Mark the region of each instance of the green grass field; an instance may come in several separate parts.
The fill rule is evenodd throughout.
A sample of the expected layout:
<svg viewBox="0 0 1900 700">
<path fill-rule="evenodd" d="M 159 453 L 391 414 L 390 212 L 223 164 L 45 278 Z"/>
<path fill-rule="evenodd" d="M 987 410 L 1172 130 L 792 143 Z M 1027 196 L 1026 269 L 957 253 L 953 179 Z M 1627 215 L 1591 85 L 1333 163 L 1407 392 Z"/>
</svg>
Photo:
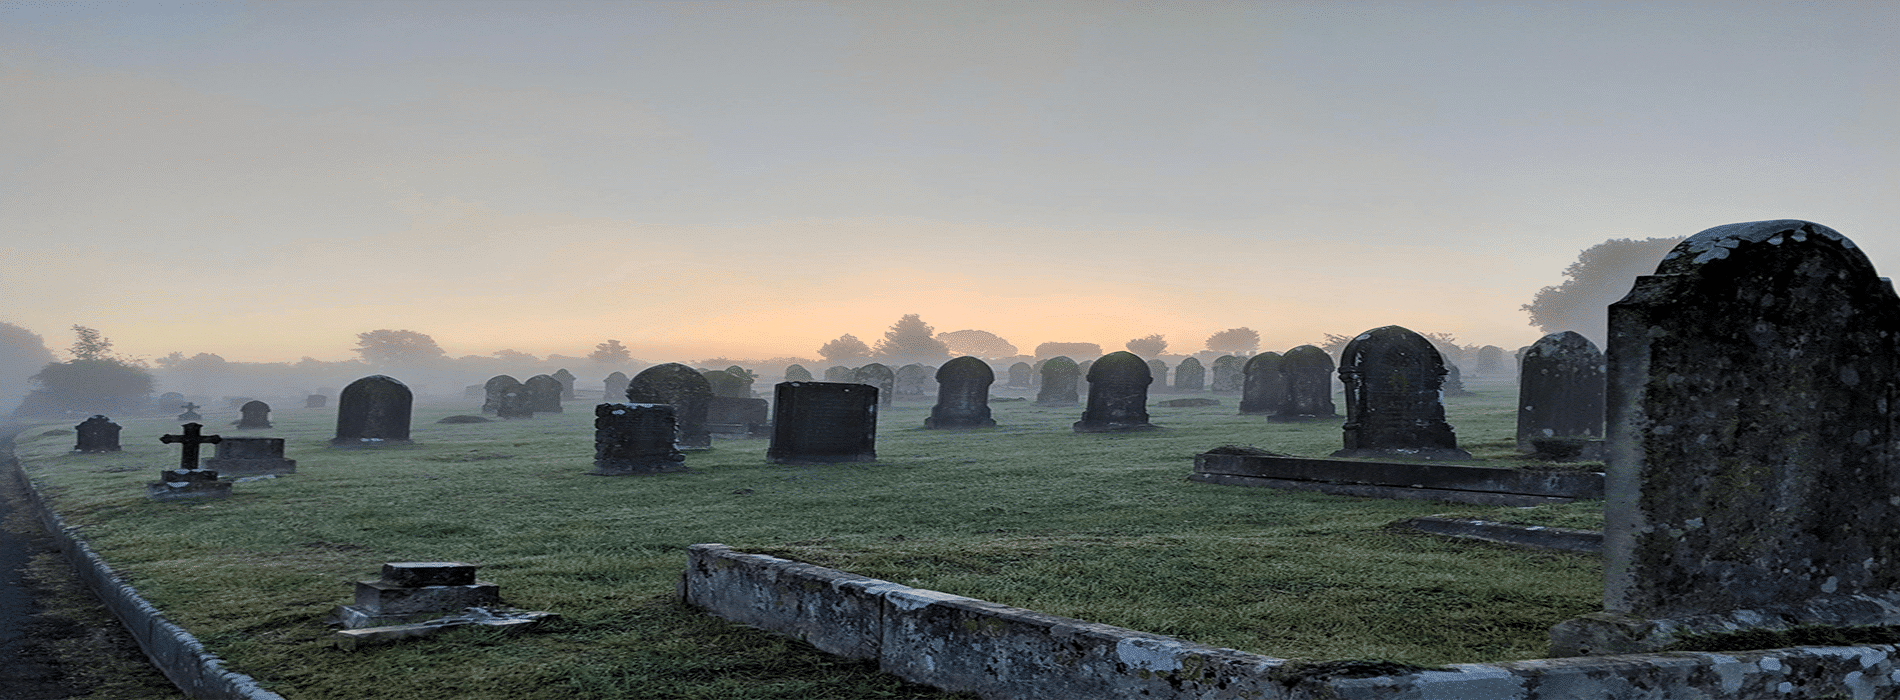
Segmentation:
<svg viewBox="0 0 1900 700">
<path fill-rule="evenodd" d="M 719 440 L 713 451 L 689 454 L 687 473 L 632 477 L 592 477 L 592 403 L 568 402 L 566 413 L 520 421 L 443 425 L 440 417 L 475 413 L 476 404 L 417 407 L 411 448 L 332 450 L 333 410 L 289 408 L 273 412 L 276 429 L 245 434 L 287 438 L 297 475 L 237 485 L 232 499 L 202 503 L 150 502 L 143 489 L 178 458 L 178 448 L 157 442 L 177 421 L 124 418 L 123 454 L 74 455 L 69 425 L 23 432 L 16 453 L 68 522 L 156 605 L 239 670 L 289 698 L 844 698 L 949 697 L 762 632 L 737 627 L 681 606 L 671 598 L 688 543 L 717 542 L 960 595 L 1280 657 L 1391 660 L 1425 665 L 1541 657 L 1549 625 L 1600 608 L 1601 568 L 1596 557 L 1446 540 L 1387 527 L 1408 517 L 1447 513 L 1575 527 L 1599 524 L 1600 503 L 1518 510 L 1351 498 L 1190 483 L 1191 455 L 1226 443 L 1321 456 L 1340 446 L 1338 424 L 1279 424 L 1236 414 L 1237 396 L 1212 407 L 1160 408 L 1149 409 L 1160 431 L 1078 435 L 1069 428 L 1081 410 L 995 402 L 996 429 L 966 432 L 922 431 L 930 402 L 900 403 L 881 414 L 877 463 L 797 467 L 765 464 L 766 440 Z M 559 612 L 564 618 L 523 635 L 463 630 L 420 641 L 353 652 L 326 648 L 324 622 L 384 561 L 472 561 L 514 607 Z M 1510 450 L 1516 399 L 1511 381 L 1466 380 L 1479 395 L 1449 399 L 1447 411 L 1463 445 L 1487 465 L 1532 465 Z M 205 415 L 213 433 L 237 418 L 228 411 Z"/>
</svg>

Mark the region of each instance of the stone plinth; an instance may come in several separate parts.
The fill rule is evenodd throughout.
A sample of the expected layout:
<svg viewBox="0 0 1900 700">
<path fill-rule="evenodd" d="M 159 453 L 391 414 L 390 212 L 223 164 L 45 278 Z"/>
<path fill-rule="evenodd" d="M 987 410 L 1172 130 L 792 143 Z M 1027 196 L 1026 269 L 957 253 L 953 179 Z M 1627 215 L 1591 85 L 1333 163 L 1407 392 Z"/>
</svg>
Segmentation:
<svg viewBox="0 0 1900 700">
<path fill-rule="evenodd" d="M 218 472 L 207 469 L 192 469 L 188 470 L 162 470 L 161 481 L 148 485 L 148 497 L 155 500 L 186 500 L 222 498 L 231 495 L 232 486 L 230 482 L 220 481 Z"/>
<path fill-rule="evenodd" d="M 382 579 L 356 583 L 354 605 L 339 606 L 338 618 L 345 629 L 361 629 L 418 621 L 429 617 L 457 614 L 468 608 L 482 608 L 500 605 L 497 584 L 476 580 L 474 565 L 457 562 L 394 562 L 383 565 Z"/>
</svg>

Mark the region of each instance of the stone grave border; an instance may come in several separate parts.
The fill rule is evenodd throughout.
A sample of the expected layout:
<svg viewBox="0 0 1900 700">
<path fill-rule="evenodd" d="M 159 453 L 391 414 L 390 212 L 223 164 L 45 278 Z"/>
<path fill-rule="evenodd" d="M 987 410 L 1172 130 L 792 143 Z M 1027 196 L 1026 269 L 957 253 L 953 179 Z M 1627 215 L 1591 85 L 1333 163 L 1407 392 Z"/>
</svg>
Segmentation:
<svg viewBox="0 0 1900 700">
<path fill-rule="evenodd" d="M 740 553 L 720 544 L 690 544 L 678 591 L 681 601 L 733 622 L 793 637 L 834 655 L 876 662 L 880 669 L 911 681 L 995 699 L 1039 700 L 1050 697 L 1244 698 L 1267 700 L 1335 698 L 1342 700 L 1484 698 L 1491 700 L 1698 698 L 1760 699 L 1893 697 L 1900 686 L 1900 645 L 1789 648 L 1726 653 L 1688 652 L 1564 658 L 1487 664 L 1463 664 L 1375 676 L 1339 672 L 1340 666 L 1269 657 L 931 591 L 767 555 Z"/>
<path fill-rule="evenodd" d="M 1350 496 L 1445 501 L 1482 505 L 1527 506 L 1604 498 L 1604 476 L 1600 471 L 1532 470 L 1421 462 L 1395 462 L 1221 453 L 1197 453 L 1189 480 L 1212 484 L 1279 488 Z"/>
<path fill-rule="evenodd" d="M 285 700 L 282 696 L 260 687 L 252 677 L 224 669 L 224 661 L 210 652 L 190 633 L 168 619 L 128 584 L 83 541 L 70 532 L 59 515 L 52 510 L 21 464 L 13 455 L 10 441 L 6 441 L 0 467 L 10 471 L 26 495 L 27 503 L 79 578 L 126 627 L 151 662 L 188 697 L 203 700 Z"/>
</svg>

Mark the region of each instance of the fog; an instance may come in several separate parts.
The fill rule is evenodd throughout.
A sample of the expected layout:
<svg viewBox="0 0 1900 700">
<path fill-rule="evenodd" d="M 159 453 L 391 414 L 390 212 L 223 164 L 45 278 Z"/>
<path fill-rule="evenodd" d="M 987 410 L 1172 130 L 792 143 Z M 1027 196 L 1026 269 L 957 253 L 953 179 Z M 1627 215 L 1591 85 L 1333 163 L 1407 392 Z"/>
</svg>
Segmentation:
<svg viewBox="0 0 1900 700">
<path fill-rule="evenodd" d="M 445 396 L 489 370 L 521 377 L 566 366 L 588 382 L 601 375 L 571 361 L 616 338 L 641 362 L 816 358 L 818 347 L 847 333 L 871 343 L 906 313 L 939 330 L 987 330 L 1027 353 L 1041 342 L 1092 342 L 1108 350 L 1156 333 L 1183 355 L 1226 328 L 1253 328 L 1270 351 L 1391 324 L 1513 350 L 1543 335 L 1521 308 L 1591 247 L 1613 238 L 1677 237 L 1735 221 L 1803 217 L 1851 236 L 1885 273 L 1900 269 L 1899 178 L 1900 6 L 1888 3 L 929 3 L 760 1 L 740 3 L 0 3 L 0 102 L 0 320 L 39 335 L 57 354 L 77 324 L 101 330 L 123 355 L 155 367 L 165 388 L 191 383 L 207 395 L 293 395 L 357 377 L 356 334 L 387 328 L 424 332 L 451 358 L 533 354 L 535 362 L 467 361 L 468 369 L 412 379 Z M 159 365 L 173 353 L 228 361 L 223 375 Z M 232 380 L 270 364 L 273 381 Z"/>
</svg>

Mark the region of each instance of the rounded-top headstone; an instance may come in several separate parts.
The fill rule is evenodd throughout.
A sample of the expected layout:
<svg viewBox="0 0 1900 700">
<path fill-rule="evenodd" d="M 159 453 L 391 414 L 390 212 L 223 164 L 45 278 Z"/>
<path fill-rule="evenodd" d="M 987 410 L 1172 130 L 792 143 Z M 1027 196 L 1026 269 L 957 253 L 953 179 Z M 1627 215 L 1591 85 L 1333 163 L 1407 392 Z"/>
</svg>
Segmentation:
<svg viewBox="0 0 1900 700">
<path fill-rule="evenodd" d="M 1344 447 L 1333 456 L 1433 459 L 1470 459 L 1469 453 L 1457 448 L 1454 430 L 1446 421 L 1440 390 L 1447 371 L 1441 354 L 1430 341 L 1415 332 L 1399 326 L 1387 326 L 1365 332 L 1347 344 L 1337 373 L 1346 388 L 1347 420 L 1342 428 Z"/>
<path fill-rule="evenodd" d="M 882 363 L 871 363 L 858 368 L 854 373 L 855 382 L 876 387 L 879 391 L 879 399 L 880 405 L 888 406 L 892 405 L 895 393 L 895 374 L 892 369 Z"/>
<path fill-rule="evenodd" d="M 1045 406 L 1072 406 L 1078 403 L 1077 383 L 1080 376 L 1079 366 L 1068 356 L 1056 356 L 1042 361 L 1040 371 L 1041 385 L 1035 404 Z"/>
<path fill-rule="evenodd" d="M 938 384 L 938 400 L 924 424 L 927 429 L 953 429 L 991 427 L 995 425 L 988 403 L 989 391 L 995 380 L 994 370 L 980 358 L 965 356 L 951 359 L 936 371 L 935 378 Z"/>
<path fill-rule="evenodd" d="M 538 413 L 563 413 L 561 401 L 565 387 L 559 379 L 546 374 L 532 376 L 522 384 L 524 394 L 527 398 L 529 410 Z"/>
<path fill-rule="evenodd" d="M 1154 381 L 1147 363 L 1131 352 L 1117 351 L 1097 359 L 1090 368 L 1088 376 L 1089 386 L 1087 406 L 1081 420 L 1072 426 L 1078 432 L 1096 432 L 1152 429 L 1146 409 L 1148 387 Z"/>
<path fill-rule="evenodd" d="M 1279 370 L 1285 383 L 1282 406 L 1268 420 L 1282 422 L 1308 421 L 1337 418 L 1337 410 L 1332 398 L 1335 366 L 1333 359 L 1324 349 L 1308 344 L 1289 349 L 1281 358 Z"/>
<path fill-rule="evenodd" d="M 1250 358 L 1242 367 L 1242 396 L 1238 412 L 1243 415 L 1268 414 L 1278 411 L 1284 402 L 1286 385 L 1285 379 L 1280 370 L 1283 356 L 1276 352 L 1265 352 Z"/>
<path fill-rule="evenodd" d="M 707 425 L 707 412 L 713 393 L 710 385 L 702 373 L 681 363 L 667 363 L 647 368 L 630 380 L 626 398 L 633 403 L 660 403 L 674 406 L 680 448 L 690 450 L 711 448 L 711 437 Z"/>
<path fill-rule="evenodd" d="M 75 452 L 86 453 L 104 453 L 121 451 L 120 437 L 121 427 L 104 415 L 94 415 L 75 426 L 76 438 Z"/>
<path fill-rule="evenodd" d="M 268 429 L 273 427 L 269 419 L 271 408 L 267 403 L 260 400 L 253 400 L 243 404 L 240 408 L 240 418 L 234 426 L 238 429 Z"/>
<path fill-rule="evenodd" d="M 361 447 L 410 444 L 410 428 L 413 394 L 402 382 L 384 375 L 373 375 L 356 380 L 345 387 L 339 395 L 337 411 L 337 431 L 330 444 L 341 447 Z"/>
<path fill-rule="evenodd" d="M 1175 379 L 1174 387 L 1177 392 L 1202 392 L 1205 387 L 1205 367 L 1196 357 L 1185 357 L 1174 369 Z"/>
<path fill-rule="evenodd" d="M 1606 357 L 1590 340 L 1573 330 L 1545 335 L 1531 346 L 1524 355 L 1520 383 L 1516 442 L 1519 450 L 1528 451 L 1534 448 L 1532 441 L 1539 438 L 1602 439 L 1605 410 Z"/>
<path fill-rule="evenodd" d="M 786 367 L 783 373 L 784 381 L 813 381 L 814 377 L 809 370 L 798 364 L 791 364 Z"/>
</svg>

